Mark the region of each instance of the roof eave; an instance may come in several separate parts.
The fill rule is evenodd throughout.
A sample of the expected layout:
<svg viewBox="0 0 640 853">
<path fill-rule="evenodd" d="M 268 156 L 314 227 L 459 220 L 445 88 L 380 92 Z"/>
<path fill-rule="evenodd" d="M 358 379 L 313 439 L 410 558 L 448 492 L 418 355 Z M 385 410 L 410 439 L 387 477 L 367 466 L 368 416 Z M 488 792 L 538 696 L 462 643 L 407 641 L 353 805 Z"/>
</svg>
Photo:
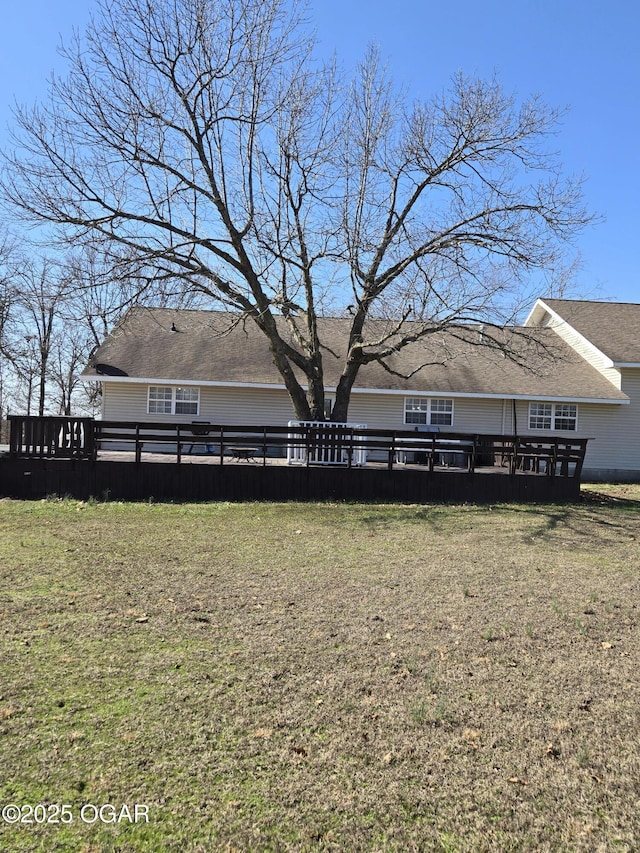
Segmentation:
<svg viewBox="0 0 640 853">
<path fill-rule="evenodd" d="M 528 326 L 530 321 L 536 319 L 542 312 L 551 310 L 546 305 L 542 298 L 538 298 L 526 318 L 523 325 Z"/>
<path fill-rule="evenodd" d="M 452 398 L 536 401 L 559 401 L 568 402 L 619 405 L 629 404 L 629 398 L 625 395 L 618 397 L 575 396 L 568 394 L 554 394 L 536 393 L 518 394 L 405 388 L 406 389 L 385 389 L 358 386 L 353 388 L 352 394 L 375 394 L 389 396 L 432 396 Z M 276 383 L 180 379 L 173 379 L 149 377 L 132 377 L 87 375 L 79 377 L 84 381 L 104 381 L 112 383 L 125 383 L 155 385 L 171 385 L 273 390 L 287 391 L 284 384 Z M 330 394 L 336 391 L 336 387 L 326 386 L 325 391 Z M 306 390 L 306 385 L 301 386 Z"/>
</svg>

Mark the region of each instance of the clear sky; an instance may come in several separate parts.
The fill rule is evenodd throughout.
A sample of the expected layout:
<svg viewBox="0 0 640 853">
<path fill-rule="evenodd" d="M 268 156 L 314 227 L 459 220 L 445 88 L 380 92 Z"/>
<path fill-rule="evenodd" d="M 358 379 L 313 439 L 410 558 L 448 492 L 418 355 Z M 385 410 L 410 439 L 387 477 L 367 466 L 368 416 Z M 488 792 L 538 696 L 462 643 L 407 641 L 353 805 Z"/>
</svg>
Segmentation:
<svg viewBox="0 0 640 853">
<path fill-rule="evenodd" d="M 414 95 L 427 97 L 443 88 L 456 70 L 488 77 L 497 73 L 505 89 L 522 97 L 539 92 L 550 106 L 569 107 L 554 145 L 559 150 L 568 172 L 586 174 L 586 199 L 591 210 L 606 217 L 604 223 L 591 227 L 578 242 L 583 264 L 579 277 L 580 289 L 587 297 L 640 302 L 640 275 L 638 271 L 640 208 L 640 6 L 636 0 L 458 0 L 457 4 L 422 0 L 311 0 L 309 17 L 317 29 L 322 54 L 335 52 L 346 67 L 354 66 L 371 40 L 377 42 L 397 81 L 405 83 Z M 29 104 L 46 93 L 46 79 L 52 70 L 65 71 L 55 48 L 76 27 L 85 27 L 92 0 L 21 0 L 5 4 L 0 32 L 0 147 L 5 147 L 13 100 Z"/>
</svg>

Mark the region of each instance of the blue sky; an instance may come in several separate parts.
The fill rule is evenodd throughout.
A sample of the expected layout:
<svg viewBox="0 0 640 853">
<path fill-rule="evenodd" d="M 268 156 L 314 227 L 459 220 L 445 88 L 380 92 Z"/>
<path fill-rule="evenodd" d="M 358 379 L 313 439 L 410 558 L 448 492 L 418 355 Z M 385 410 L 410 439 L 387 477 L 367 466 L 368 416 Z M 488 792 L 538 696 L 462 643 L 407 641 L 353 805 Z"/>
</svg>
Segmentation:
<svg viewBox="0 0 640 853">
<path fill-rule="evenodd" d="M 346 68 L 356 63 L 371 40 L 377 42 L 397 81 L 405 83 L 414 95 L 427 97 L 446 86 L 452 74 L 457 71 L 489 77 L 497 73 L 505 89 L 522 97 L 539 92 L 550 105 L 569 108 L 555 143 L 568 172 L 586 174 L 586 199 L 591 210 L 604 216 L 606 221 L 590 228 L 578 242 L 583 264 L 578 283 L 583 296 L 640 302 L 637 232 L 640 224 L 640 7 L 635 0 L 527 0 L 491 0 L 433 4 L 427 0 L 367 0 L 312 0 L 309 16 L 317 29 L 321 51 L 329 55 L 335 50 Z M 0 34 L 0 147 L 5 147 L 13 100 L 29 104 L 46 93 L 46 79 L 52 70 L 65 70 L 56 50 L 61 38 L 66 38 L 74 26 L 85 27 L 92 0 L 22 0 L 5 6 Z"/>
</svg>

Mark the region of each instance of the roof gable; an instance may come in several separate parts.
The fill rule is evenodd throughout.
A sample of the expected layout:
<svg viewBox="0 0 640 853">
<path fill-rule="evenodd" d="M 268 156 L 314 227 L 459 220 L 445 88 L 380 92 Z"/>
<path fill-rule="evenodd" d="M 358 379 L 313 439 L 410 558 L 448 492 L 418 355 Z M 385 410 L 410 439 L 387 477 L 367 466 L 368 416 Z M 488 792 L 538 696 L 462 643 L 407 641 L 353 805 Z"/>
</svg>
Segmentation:
<svg viewBox="0 0 640 853">
<path fill-rule="evenodd" d="M 610 359 L 614 366 L 640 366 L 640 303 L 619 303 L 584 300 L 572 300 L 544 298 L 536 303 L 536 308 L 541 305 L 546 307 L 563 320 L 600 352 Z M 534 309 L 528 319 L 535 322 Z"/>
</svg>

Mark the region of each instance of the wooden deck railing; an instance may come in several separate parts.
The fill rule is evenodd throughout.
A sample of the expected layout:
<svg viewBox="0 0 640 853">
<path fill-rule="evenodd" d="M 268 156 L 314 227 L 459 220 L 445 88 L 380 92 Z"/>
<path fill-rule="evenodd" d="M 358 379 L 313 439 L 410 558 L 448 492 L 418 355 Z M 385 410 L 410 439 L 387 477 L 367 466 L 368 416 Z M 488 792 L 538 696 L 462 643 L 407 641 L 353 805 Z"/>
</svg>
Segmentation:
<svg viewBox="0 0 640 853">
<path fill-rule="evenodd" d="M 96 423 L 93 418 L 79 418 L 68 416 L 46 417 L 9 415 L 8 419 L 10 427 L 9 448 L 10 455 L 34 458 L 46 458 L 50 457 L 88 459 L 93 458 L 95 453 L 94 436 Z"/>
<path fill-rule="evenodd" d="M 10 420 L 10 456 L 25 458 L 68 458 L 95 460 L 100 450 L 128 449 L 133 451 L 136 462 L 142 461 L 143 453 L 158 449 L 174 454 L 178 464 L 195 449 L 215 455 L 217 464 L 223 465 L 234 459 L 249 459 L 265 465 L 271 456 L 286 456 L 310 467 L 327 457 L 320 452 L 327 441 L 331 442 L 331 459 L 345 467 L 360 465 L 367 459 L 385 463 L 389 469 L 413 463 L 423 465 L 430 471 L 439 468 L 463 469 L 473 473 L 479 466 L 499 466 L 513 473 L 545 474 L 549 476 L 580 477 L 588 439 L 537 435 L 526 436 L 445 432 L 418 432 L 410 430 L 386 430 L 326 425 L 297 425 L 294 430 L 285 426 L 215 425 L 204 422 L 173 423 L 108 421 L 96 421 L 91 418 L 12 416 Z M 305 451 L 291 453 L 292 448 Z"/>
</svg>

